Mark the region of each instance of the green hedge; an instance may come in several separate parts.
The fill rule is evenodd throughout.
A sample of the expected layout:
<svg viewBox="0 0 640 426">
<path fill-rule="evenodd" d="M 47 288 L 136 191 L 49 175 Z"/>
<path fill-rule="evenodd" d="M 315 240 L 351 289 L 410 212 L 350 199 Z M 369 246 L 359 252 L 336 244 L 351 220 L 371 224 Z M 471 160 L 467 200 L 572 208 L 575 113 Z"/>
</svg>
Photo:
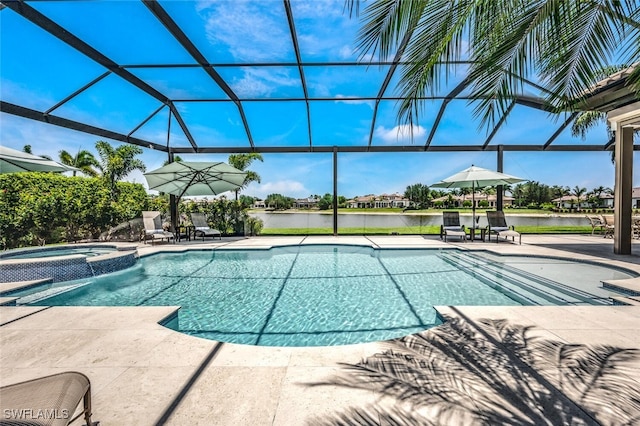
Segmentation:
<svg viewBox="0 0 640 426">
<path fill-rule="evenodd" d="M 114 200 L 107 185 L 102 178 L 69 177 L 51 173 L 29 173 L 0 174 L 0 243 L 4 249 L 88 238 L 98 238 L 100 233 L 119 223 L 141 216 L 141 211 L 148 208 L 148 198 L 143 185 L 124 182 L 118 182 Z"/>
<path fill-rule="evenodd" d="M 249 223 L 253 226 L 249 220 L 247 209 L 240 201 L 230 200 L 223 198 L 219 199 L 198 201 L 189 200 L 181 202 L 179 206 L 179 213 L 181 214 L 183 222 L 188 222 L 187 217 L 189 213 L 194 212 L 204 213 L 206 215 L 208 222 L 211 227 L 219 230 L 225 235 L 244 235 L 245 222 Z"/>
</svg>

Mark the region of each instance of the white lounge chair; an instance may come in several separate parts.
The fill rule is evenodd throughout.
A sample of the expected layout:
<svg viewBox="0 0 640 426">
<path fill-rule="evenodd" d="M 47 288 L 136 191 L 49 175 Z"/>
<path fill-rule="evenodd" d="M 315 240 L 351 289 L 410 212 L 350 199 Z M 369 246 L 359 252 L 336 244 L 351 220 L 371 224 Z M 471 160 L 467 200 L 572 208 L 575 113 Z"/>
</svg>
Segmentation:
<svg viewBox="0 0 640 426">
<path fill-rule="evenodd" d="M 221 239 L 221 232 L 216 229 L 210 228 L 207 222 L 205 214 L 201 213 L 191 213 L 191 221 L 195 228 L 194 237 L 202 237 L 204 242 L 205 237 L 212 237 L 212 239 L 218 238 Z"/>
<path fill-rule="evenodd" d="M 156 211 L 143 211 L 143 221 L 145 229 L 145 233 L 143 238 L 145 243 L 147 239 L 151 239 L 152 245 L 155 241 L 159 240 L 161 241 L 166 239 L 168 243 L 170 239 L 175 239 L 174 234 L 170 232 L 164 230 L 162 226 L 161 216 L 160 212 Z"/>
</svg>

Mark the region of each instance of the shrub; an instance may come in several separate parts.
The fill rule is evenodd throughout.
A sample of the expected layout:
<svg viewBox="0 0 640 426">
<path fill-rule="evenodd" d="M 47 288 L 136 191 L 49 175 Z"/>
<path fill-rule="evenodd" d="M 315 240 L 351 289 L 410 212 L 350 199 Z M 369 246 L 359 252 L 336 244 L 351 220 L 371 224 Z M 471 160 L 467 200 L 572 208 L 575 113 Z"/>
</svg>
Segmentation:
<svg viewBox="0 0 640 426">
<path fill-rule="evenodd" d="M 72 241 L 84 238 L 97 238 L 100 234 L 118 223 L 138 217 L 147 206 L 147 196 L 143 185 L 124 182 L 117 182 L 118 191 L 115 199 L 111 199 L 111 192 L 103 180 L 98 178 L 68 177 L 52 173 L 27 172 L 0 175 L 0 243 L 5 248 L 11 248 L 64 241 Z"/>
<path fill-rule="evenodd" d="M 259 235 L 263 228 L 264 224 L 262 220 L 261 219 L 249 216 L 247 219 L 247 225 L 248 231 L 251 236 Z"/>
<path fill-rule="evenodd" d="M 552 211 L 557 208 L 556 207 L 553 203 L 543 203 L 541 206 L 542 209 Z"/>
</svg>

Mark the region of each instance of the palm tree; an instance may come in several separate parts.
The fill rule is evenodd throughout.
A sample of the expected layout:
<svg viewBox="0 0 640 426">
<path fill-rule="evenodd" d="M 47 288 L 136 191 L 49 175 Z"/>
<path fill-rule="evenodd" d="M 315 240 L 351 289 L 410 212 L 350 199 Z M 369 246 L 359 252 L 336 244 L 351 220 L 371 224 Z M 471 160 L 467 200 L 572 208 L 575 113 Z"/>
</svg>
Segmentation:
<svg viewBox="0 0 640 426">
<path fill-rule="evenodd" d="M 183 161 L 183 159 L 179 156 L 176 155 L 173 160 L 173 161 L 166 160 L 163 164 L 163 166 L 165 166 L 173 162 Z"/>
<path fill-rule="evenodd" d="M 586 192 L 586 188 L 582 187 L 582 188 L 576 185 L 573 189 L 571 193 L 577 200 L 577 208 L 578 212 L 580 210 L 581 200 L 583 196 Z M 570 202 L 573 204 L 573 201 Z"/>
<path fill-rule="evenodd" d="M 135 170 L 146 171 L 146 165 L 139 159 L 134 158 L 143 152 L 141 148 L 133 145 L 122 145 L 116 148 L 104 141 L 98 141 L 95 145 L 100 157 L 100 168 L 103 177 L 107 182 L 111 190 L 112 194 L 115 194 L 116 188 L 116 182 L 124 178 L 131 172 Z"/>
<path fill-rule="evenodd" d="M 253 161 L 258 160 L 263 162 L 263 158 L 261 154 L 257 153 L 249 153 L 247 154 L 233 154 L 229 155 L 228 159 L 228 163 L 232 166 L 242 171 L 246 171 L 247 174 L 243 183 L 235 192 L 235 199 L 238 200 L 238 194 L 240 190 L 246 188 L 251 182 L 255 182 L 260 183 L 262 178 L 254 171 L 246 170 L 251 164 Z"/>
<path fill-rule="evenodd" d="M 91 152 L 84 150 L 79 150 L 75 156 L 73 156 L 65 150 L 61 150 L 59 153 L 60 162 L 78 169 L 84 174 L 95 178 L 99 173 L 93 167 L 100 167 L 100 164 Z M 76 176 L 77 171 L 73 171 L 73 176 Z"/>
<path fill-rule="evenodd" d="M 513 0 L 476 1 L 472 0 L 438 0 L 422 1 L 378 0 L 367 4 L 362 14 L 362 24 L 358 37 L 358 49 L 362 57 L 372 56 L 383 61 L 391 59 L 399 50 L 403 55 L 397 92 L 401 99 L 397 119 L 411 126 L 417 122 L 422 105 L 421 98 L 435 93 L 460 66 L 454 61 L 469 61 L 466 84 L 475 107 L 474 113 L 487 128 L 491 128 L 499 119 L 508 114 L 513 99 L 521 93 L 524 79 L 539 81 L 548 89 L 544 99 L 553 111 L 575 110 L 576 100 L 583 98 L 585 89 L 598 82 L 598 72 L 607 66 L 612 52 L 622 52 L 618 59 L 623 63 L 634 63 L 640 55 L 640 12 L 637 0 L 597 2 L 593 1 L 576 2 Z M 350 12 L 358 14 L 361 0 L 345 0 Z M 640 66 L 629 76 L 629 83 L 640 87 Z"/>
<path fill-rule="evenodd" d="M 608 193 L 606 192 L 608 191 L 612 191 L 608 188 L 601 186 L 598 187 L 594 188 L 592 191 L 594 197 L 597 198 L 598 202 L 597 204 L 600 205 L 602 204 L 602 194 Z"/>
<path fill-rule="evenodd" d="M 23 146 L 23 152 L 34 155 L 32 151 L 32 146 L 29 144 Z M 53 159 L 49 156 L 47 155 L 37 155 L 40 157 L 48 160 L 52 160 Z"/>
</svg>

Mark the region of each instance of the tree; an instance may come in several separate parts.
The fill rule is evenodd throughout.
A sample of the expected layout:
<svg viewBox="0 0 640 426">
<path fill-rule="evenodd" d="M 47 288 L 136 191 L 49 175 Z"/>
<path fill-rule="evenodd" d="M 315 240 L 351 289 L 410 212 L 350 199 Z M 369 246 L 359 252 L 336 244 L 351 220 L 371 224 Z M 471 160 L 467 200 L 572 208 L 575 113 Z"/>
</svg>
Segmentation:
<svg viewBox="0 0 640 426">
<path fill-rule="evenodd" d="M 86 150 L 79 150 L 75 156 L 73 156 L 65 150 L 61 150 L 59 153 L 60 162 L 66 165 L 79 169 L 82 173 L 91 177 L 96 177 L 99 173 L 93 167 L 100 167 L 100 164 L 93 154 Z M 76 176 L 77 171 L 73 171 L 73 176 Z"/>
<path fill-rule="evenodd" d="M 565 186 L 561 186 L 555 185 L 550 188 L 551 194 L 552 199 L 560 198 L 564 196 L 569 195 L 571 191 L 570 191 L 569 187 Z"/>
<path fill-rule="evenodd" d="M 98 141 L 95 145 L 100 157 L 100 168 L 103 177 L 106 181 L 113 195 L 115 195 L 117 182 L 127 176 L 132 171 L 137 170 L 146 171 L 146 167 L 143 162 L 135 157 L 143 152 L 141 148 L 133 145 L 122 145 L 116 148 L 112 147 L 108 142 L 102 141 Z"/>
<path fill-rule="evenodd" d="M 246 171 L 247 173 L 243 183 L 235 192 L 236 200 L 238 199 L 238 194 L 240 190 L 246 188 L 251 182 L 255 182 L 260 183 L 262 178 L 256 172 L 248 170 L 247 169 L 253 161 L 258 160 L 263 162 L 263 156 L 259 153 L 249 153 L 247 154 L 233 154 L 229 155 L 228 159 L 228 163 L 232 166 L 242 171 Z"/>
<path fill-rule="evenodd" d="M 431 199 L 431 192 L 428 186 L 418 183 L 413 185 L 407 186 L 404 193 L 404 197 L 415 203 L 418 209 L 422 209 L 427 208 Z"/>
<path fill-rule="evenodd" d="M 182 157 L 175 155 L 173 161 L 165 160 L 167 161 L 163 162 L 163 166 L 165 166 L 173 162 L 183 161 Z"/>
<path fill-rule="evenodd" d="M 573 189 L 571 195 L 575 196 L 577 200 L 577 209 L 579 212 L 580 208 L 580 205 L 583 197 L 587 190 L 583 187 L 580 187 L 576 185 Z"/>
<path fill-rule="evenodd" d="M 623 63 L 634 63 L 640 55 L 640 26 L 637 20 L 639 8 L 635 0 L 601 2 L 506 0 L 483 1 L 465 0 L 441 0 L 421 1 L 379 0 L 367 4 L 362 16 L 362 24 L 358 37 L 358 49 L 362 57 L 369 56 L 375 60 L 388 61 L 402 48 L 404 62 L 400 65 L 397 92 L 400 98 L 398 120 L 411 126 L 418 121 L 424 98 L 438 92 L 458 66 L 454 61 L 469 60 L 465 83 L 475 107 L 474 113 L 488 129 L 510 112 L 512 101 L 521 93 L 524 79 L 541 82 L 546 88 L 544 101 L 554 111 L 576 110 L 576 101 L 584 98 L 584 91 L 598 80 L 598 72 L 606 66 L 612 52 L 621 52 L 618 59 Z M 629 77 L 628 82 L 638 89 L 640 85 L 640 66 Z M 361 0 L 346 0 L 346 4 L 352 13 L 358 14 Z"/>
<path fill-rule="evenodd" d="M 284 196 L 280 194 L 269 194 L 265 199 L 265 204 L 269 207 L 277 209 L 288 209 L 292 207 L 295 200 L 293 198 Z"/>
<path fill-rule="evenodd" d="M 23 152 L 34 155 L 32 151 L 32 146 L 29 144 L 23 146 Z M 37 155 L 40 157 L 48 160 L 52 160 L 52 158 L 50 156 L 46 155 Z"/>
<path fill-rule="evenodd" d="M 318 208 L 321 210 L 327 210 L 333 207 L 333 197 L 330 193 L 326 193 L 325 195 L 318 200 Z"/>
<path fill-rule="evenodd" d="M 244 195 L 239 196 L 239 200 L 241 204 L 244 208 L 251 208 L 257 199 L 257 198 Z"/>
</svg>

